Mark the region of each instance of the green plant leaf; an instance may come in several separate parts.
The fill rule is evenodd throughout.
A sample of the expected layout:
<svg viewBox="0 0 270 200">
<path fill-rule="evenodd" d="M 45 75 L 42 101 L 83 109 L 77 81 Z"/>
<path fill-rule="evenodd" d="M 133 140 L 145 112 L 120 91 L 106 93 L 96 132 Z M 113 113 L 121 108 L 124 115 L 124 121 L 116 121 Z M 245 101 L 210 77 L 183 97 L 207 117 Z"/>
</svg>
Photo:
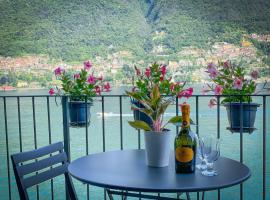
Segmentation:
<svg viewBox="0 0 270 200">
<path fill-rule="evenodd" d="M 138 93 L 134 92 L 132 92 L 126 91 L 126 94 L 131 97 L 138 101 L 141 101 L 141 97 Z"/>
<path fill-rule="evenodd" d="M 182 116 L 175 116 L 171 118 L 168 122 L 169 123 L 176 124 L 177 123 L 181 123 L 182 121 Z M 190 124 L 195 124 L 191 118 L 190 119 Z"/>
<path fill-rule="evenodd" d="M 148 124 L 143 121 L 136 120 L 134 121 L 128 121 L 128 122 L 130 125 L 131 126 L 136 129 L 142 129 L 146 131 L 150 131 L 151 129 L 151 128 Z"/>
<path fill-rule="evenodd" d="M 152 101 L 156 102 L 156 100 L 157 102 L 159 98 L 160 100 L 160 94 L 158 85 L 154 85 L 153 90 L 151 94 Z"/>
</svg>

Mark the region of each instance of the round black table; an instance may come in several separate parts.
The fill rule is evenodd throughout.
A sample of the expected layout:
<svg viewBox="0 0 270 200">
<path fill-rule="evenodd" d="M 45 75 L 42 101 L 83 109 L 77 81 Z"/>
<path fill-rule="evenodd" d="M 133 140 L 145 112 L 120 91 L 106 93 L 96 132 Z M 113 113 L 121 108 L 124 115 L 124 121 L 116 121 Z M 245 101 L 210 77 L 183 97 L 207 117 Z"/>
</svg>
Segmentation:
<svg viewBox="0 0 270 200">
<path fill-rule="evenodd" d="M 171 151 L 170 163 L 168 167 L 158 168 L 148 167 L 145 162 L 145 150 L 125 150 L 123 151 L 113 151 L 89 155 L 78 159 L 70 163 L 68 170 L 73 177 L 85 183 L 105 188 L 125 191 L 148 192 L 163 193 L 194 192 L 214 190 L 229 187 L 241 183 L 249 178 L 251 174 L 249 168 L 245 165 L 237 161 L 228 158 L 220 157 L 218 161 L 214 164 L 218 172 L 218 175 L 213 177 L 207 177 L 200 174 L 202 173 L 198 170 L 191 174 L 176 174 L 174 167 L 174 153 Z"/>
</svg>

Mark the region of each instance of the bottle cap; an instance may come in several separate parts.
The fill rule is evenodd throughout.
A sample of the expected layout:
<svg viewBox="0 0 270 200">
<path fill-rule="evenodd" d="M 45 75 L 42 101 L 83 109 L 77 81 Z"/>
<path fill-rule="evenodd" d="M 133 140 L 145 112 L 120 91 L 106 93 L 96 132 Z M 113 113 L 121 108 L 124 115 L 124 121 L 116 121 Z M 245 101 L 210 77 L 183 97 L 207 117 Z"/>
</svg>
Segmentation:
<svg viewBox="0 0 270 200">
<path fill-rule="evenodd" d="M 189 126 L 190 124 L 190 105 L 185 103 L 181 105 L 182 117 L 182 126 Z"/>
<path fill-rule="evenodd" d="M 181 108 L 182 114 L 189 114 L 190 112 L 190 105 L 185 103 L 181 105 Z"/>
</svg>

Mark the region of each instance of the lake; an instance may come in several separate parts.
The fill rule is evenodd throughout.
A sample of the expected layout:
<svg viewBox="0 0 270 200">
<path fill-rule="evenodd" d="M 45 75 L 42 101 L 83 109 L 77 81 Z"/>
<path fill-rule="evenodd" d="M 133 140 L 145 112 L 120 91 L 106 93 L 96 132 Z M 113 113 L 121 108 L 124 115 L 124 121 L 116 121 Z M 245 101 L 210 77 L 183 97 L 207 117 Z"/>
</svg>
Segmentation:
<svg viewBox="0 0 270 200">
<path fill-rule="evenodd" d="M 243 134 L 243 159 L 245 164 L 251 169 L 252 177 L 243 184 L 244 186 L 243 192 L 245 200 L 262 199 L 262 136 L 262 106 L 258 108 L 255 126 L 258 129 L 251 134 Z M 6 150 L 6 143 L 3 104 L 3 95 L 26 95 L 47 94 L 47 90 L 17 90 L 19 91 L 0 92 L 0 188 L 1 200 L 8 199 L 7 165 Z M 120 149 L 120 118 L 119 97 L 105 97 L 105 146 L 107 151 Z M 91 109 L 91 124 L 88 128 L 88 149 L 90 154 L 103 151 L 102 134 L 101 101 L 97 97 Z M 221 155 L 237 160 L 240 160 L 240 137 L 239 133 L 232 133 L 227 130 L 228 124 L 225 108 L 221 106 L 220 112 L 222 145 L 221 146 Z M 20 98 L 21 113 L 22 150 L 26 151 L 34 148 L 34 132 L 32 102 L 31 97 Z M 7 98 L 7 119 L 9 154 L 20 152 L 17 101 L 16 98 Z M 199 100 L 199 125 L 198 129 L 200 135 L 217 134 L 217 109 L 208 107 L 209 97 L 201 97 Z M 35 102 L 37 145 L 39 147 L 49 144 L 48 130 L 47 105 L 46 98 L 36 97 Z M 123 98 L 123 149 L 134 149 L 138 148 L 138 133 L 128 125 L 127 121 L 132 120 L 133 116 L 130 106 L 130 102 L 129 98 Z M 73 160 L 82 156 L 86 155 L 86 128 L 70 128 L 71 140 L 71 159 Z M 52 142 L 63 141 L 62 112 L 61 105 L 56 105 L 54 96 L 50 100 Z M 270 147 L 269 149 L 270 127 L 267 122 L 267 147 L 266 151 L 267 155 L 266 176 L 266 199 L 270 199 Z M 239 191 L 240 185 L 221 190 L 221 199 L 231 200 L 238 199 L 240 195 Z M 54 179 L 54 193 L 55 199 L 65 199 L 63 177 Z M 50 182 L 44 182 L 39 187 L 40 199 L 48 199 L 51 194 Z M 99 188 L 90 186 L 90 199 L 99 200 L 103 198 L 103 190 Z M 86 185 L 74 180 L 77 193 L 80 199 L 86 199 Z M 11 189 L 12 199 L 19 199 L 15 180 L 11 169 Z M 188 102 L 191 106 L 191 118 L 196 119 L 195 114 L 195 98 L 191 97 Z M 175 105 L 172 105 L 166 112 L 165 118 L 175 115 Z M 217 198 L 217 191 L 206 193 L 206 199 L 213 199 Z M 267 120 L 269 123 L 270 109 L 270 97 L 267 97 Z M 123 94 L 125 87 L 113 89 L 112 94 Z M 35 199 L 36 187 L 29 189 L 31 199 Z M 252 101 L 262 104 L 262 97 L 255 97 Z M 195 93 L 199 93 L 200 89 L 196 86 Z M 176 130 L 174 126 L 168 126 L 172 130 Z M 196 131 L 196 127 L 194 125 L 191 130 Z M 143 137 L 141 137 L 142 149 L 143 147 Z M 57 102 L 60 103 L 60 99 L 55 98 Z"/>
</svg>

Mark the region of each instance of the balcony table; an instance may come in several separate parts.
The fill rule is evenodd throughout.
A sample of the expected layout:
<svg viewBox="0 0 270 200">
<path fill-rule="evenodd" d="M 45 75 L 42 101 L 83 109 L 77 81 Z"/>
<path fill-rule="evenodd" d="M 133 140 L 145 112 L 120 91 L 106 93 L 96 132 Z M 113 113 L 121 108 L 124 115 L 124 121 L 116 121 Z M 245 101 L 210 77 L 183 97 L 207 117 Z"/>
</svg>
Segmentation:
<svg viewBox="0 0 270 200">
<path fill-rule="evenodd" d="M 203 192 L 202 199 L 204 198 L 204 191 L 216 190 L 239 184 L 248 179 L 251 175 L 249 168 L 245 165 L 237 161 L 224 157 L 220 157 L 218 161 L 215 162 L 215 167 L 218 172 L 218 175 L 213 177 L 207 177 L 200 174 L 202 173 L 198 170 L 191 174 L 176 174 L 174 167 L 174 153 L 171 151 L 170 163 L 168 167 L 158 168 L 148 167 L 145 162 L 145 150 L 121 150 L 117 151 L 112 151 L 88 155 L 75 160 L 71 162 L 68 168 L 69 174 L 84 183 L 100 187 L 105 188 L 111 200 L 113 199 L 112 194 L 139 197 L 151 199 L 175 199 L 168 197 L 159 197 L 150 195 L 134 193 L 137 192 L 165 193 L 180 193 L 199 192 Z"/>
</svg>

